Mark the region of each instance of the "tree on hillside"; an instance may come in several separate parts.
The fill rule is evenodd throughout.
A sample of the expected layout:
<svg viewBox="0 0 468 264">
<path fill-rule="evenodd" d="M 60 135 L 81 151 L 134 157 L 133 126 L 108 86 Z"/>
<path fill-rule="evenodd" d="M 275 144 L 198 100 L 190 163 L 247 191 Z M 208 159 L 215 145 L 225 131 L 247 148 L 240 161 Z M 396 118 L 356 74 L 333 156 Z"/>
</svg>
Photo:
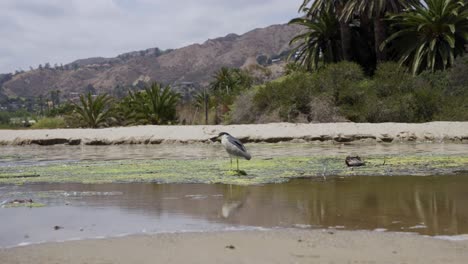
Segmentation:
<svg viewBox="0 0 468 264">
<path fill-rule="evenodd" d="M 87 93 L 96 94 L 96 90 L 92 84 L 88 84 L 85 89 L 85 93 Z"/>
<path fill-rule="evenodd" d="M 54 109 L 60 105 L 60 95 L 61 91 L 59 90 L 54 90 L 50 91 L 50 100 L 51 98 L 52 105 Z"/>
<path fill-rule="evenodd" d="M 433 71 L 445 69 L 453 64 L 456 57 L 462 55 L 465 51 L 465 46 L 468 42 L 468 7 L 464 1 L 460 0 L 425 0 L 423 4 L 410 4 L 405 12 L 392 16 L 393 27 L 398 30 L 382 43 L 381 49 L 385 48 L 389 43 L 393 44 L 399 53 L 400 63 L 410 66 L 411 70 L 414 74 L 426 69 Z"/>
<path fill-rule="evenodd" d="M 214 79 L 210 84 L 211 87 L 214 92 L 217 93 L 227 94 L 228 95 L 233 92 L 237 85 L 237 81 L 235 77 L 232 73 L 230 69 L 226 67 L 222 67 L 213 77 Z"/>
<path fill-rule="evenodd" d="M 241 89 L 246 88 L 250 88 L 253 83 L 253 78 L 246 72 L 242 70 L 224 67 L 223 67 L 213 75 L 213 79 L 209 86 L 215 94 L 219 94 L 228 95 L 236 93 Z"/>
</svg>

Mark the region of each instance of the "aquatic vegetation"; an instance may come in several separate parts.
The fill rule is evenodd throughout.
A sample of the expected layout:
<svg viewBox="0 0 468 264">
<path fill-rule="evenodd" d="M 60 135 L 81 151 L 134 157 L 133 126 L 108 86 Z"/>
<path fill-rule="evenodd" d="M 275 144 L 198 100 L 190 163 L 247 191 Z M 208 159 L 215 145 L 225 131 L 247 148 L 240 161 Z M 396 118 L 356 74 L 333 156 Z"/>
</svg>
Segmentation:
<svg viewBox="0 0 468 264">
<path fill-rule="evenodd" d="M 35 202 L 25 202 L 21 203 L 17 202 L 9 202 L 11 203 L 6 203 L 0 206 L 2 208 L 18 208 L 22 207 L 37 208 L 44 207 L 45 205 L 46 204 Z"/>
<path fill-rule="evenodd" d="M 116 182 L 144 182 L 167 183 L 219 183 L 243 185 L 284 182 L 294 178 L 305 178 L 339 176 L 368 175 L 383 175 L 387 176 L 406 175 L 427 175 L 450 174 L 468 170 L 468 156 L 458 155 L 423 155 L 403 156 L 399 155 L 385 156 L 378 155 L 362 158 L 367 165 L 348 169 L 342 156 L 284 157 L 277 157 L 266 159 L 254 159 L 248 162 L 242 161 L 242 167 L 246 175 L 230 171 L 230 163 L 222 159 L 178 160 L 132 160 L 71 162 L 59 164 L 50 164 L 37 166 L 25 165 L 10 167 L 3 167 L 0 173 L 0 184 L 17 184 L 47 182 L 107 183 Z"/>
</svg>

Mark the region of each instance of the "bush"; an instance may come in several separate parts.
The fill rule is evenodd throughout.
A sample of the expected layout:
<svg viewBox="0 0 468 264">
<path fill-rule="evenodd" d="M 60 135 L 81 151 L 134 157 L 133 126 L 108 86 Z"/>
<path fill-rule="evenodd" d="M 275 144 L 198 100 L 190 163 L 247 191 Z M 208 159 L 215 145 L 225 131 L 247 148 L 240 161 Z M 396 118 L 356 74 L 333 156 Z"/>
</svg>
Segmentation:
<svg viewBox="0 0 468 264">
<path fill-rule="evenodd" d="M 310 106 L 310 110 L 307 119 L 310 122 L 341 122 L 348 121 L 348 119 L 341 115 L 338 107 L 334 105 L 331 98 L 327 96 L 319 96 L 311 98 L 309 106 Z"/>
<path fill-rule="evenodd" d="M 228 121 L 228 123 L 243 124 L 253 123 L 257 123 L 260 116 L 258 112 L 255 107 L 254 101 L 254 97 L 257 91 L 256 89 L 251 89 L 240 95 L 236 99 L 232 107 Z"/>
<path fill-rule="evenodd" d="M 36 123 L 31 126 L 32 129 L 49 129 L 66 128 L 67 126 L 66 122 L 65 122 L 64 118 L 60 117 L 46 117 L 41 119 Z"/>
<path fill-rule="evenodd" d="M 316 74 L 316 78 L 319 92 L 323 92 L 328 94 L 332 97 L 334 104 L 339 105 L 343 103 L 342 97 L 343 93 L 347 94 L 351 94 L 358 84 L 358 82 L 364 80 L 364 73 L 362 69 L 358 64 L 351 62 L 342 62 L 328 65 L 323 69 Z"/>
<path fill-rule="evenodd" d="M 438 84 L 437 88 L 443 92 L 443 101 L 439 107 L 439 111 L 433 119 L 447 121 L 468 121 L 468 57 L 464 56 L 456 59 L 452 68 L 445 72 L 440 72 L 433 75 L 437 81 L 436 84 Z M 439 81 L 443 79 L 443 82 Z"/>
<path fill-rule="evenodd" d="M 396 96 L 412 91 L 413 81 L 414 77 L 408 73 L 406 68 L 400 66 L 394 62 L 386 62 L 380 64 L 377 68 L 374 77 L 373 75 L 374 85 L 374 89 L 378 97 L 383 97 Z"/>
<path fill-rule="evenodd" d="M 340 103 L 339 109 L 341 110 L 338 112 L 348 120 L 355 122 L 371 122 L 375 115 L 378 110 L 377 104 L 377 96 L 373 86 L 373 82 L 369 80 L 363 80 L 355 84 L 350 88 L 341 91 L 339 99 Z"/>
<path fill-rule="evenodd" d="M 235 105 L 238 110 L 233 114 L 232 121 L 237 123 L 252 122 L 278 121 L 297 122 L 334 122 L 352 120 L 350 121 L 365 122 L 367 117 L 368 106 L 368 101 L 373 102 L 375 97 L 368 80 L 366 80 L 363 71 L 359 65 L 349 62 L 342 62 L 335 64 L 331 64 L 318 72 L 312 73 L 301 71 L 294 71 L 285 77 L 258 87 L 254 94 L 246 97 L 240 96 Z M 249 105 L 248 101 L 252 99 L 253 105 Z"/>
<path fill-rule="evenodd" d="M 451 69 L 447 71 L 447 77 L 450 82 L 450 86 L 447 86 L 446 94 L 451 95 L 461 95 L 466 97 L 468 94 L 468 56 L 464 56 L 456 59 L 454 65 Z"/>
<path fill-rule="evenodd" d="M 440 112 L 435 115 L 434 120 L 447 121 L 468 121 L 468 96 L 467 95 L 461 97 L 459 96 L 447 97 L 441 107 Z"/>
<path fill-rule="evenodd" d="M 435 116 L 440 110 L 442 95 L 442 87 L 445 81 L 442 75 L 436 78 L 434 73 L 425 73 L 419 76 L 415 77 L 408 73 L 407 69 L 400 67 L 398 64 L 391 62 L 379 64 L 370 84 L 371 90 L 366 96 L 368 105 L 366 122 L 425 122 L 433 120 Z M 371 95 L 374 90 L 375 96 Z"/>
<path fill-rule="evenodd" d="M 454 68 L 446 72 L 425 72 L 415 77 L 408 73 L 406 69 L 393 62 L 387 62 L 379 65 L 372 79 L 365 76 L 361 68 L 356 63 L 344 62 L 328 65 L 323 69 L 314 73 L 308 73 L 301 71 L 293 71 L 288 75 L 277 80 L 258 87 L 251 93 L 245 94 L 238 97 L 235 103 L 231 121 L 237 123 L 254 123 L 283 121 L 292 122 L 337 122 L 341 121 L 366 122 L 426 122 L 436 120 L 468 120 L 468 90 L 465 75 L 461 71 L 467 66 L 461 60 Z"/>
<path fill-rule="evenodd" d="M 257 110 L 258 111 L 268 113 L 277 110 L 280 118 L 278 121 L 284 121 L 293 122 L 300 113 L 308 113 L 310 109 L 309 105 L 311 97 L 316 86 L 313 76 L 311 74 L 302 72 L 295 72 L 279 81 L 274 82 L 270 82 L 263 86 L 260 86 L 253 98 L 253 102 Z"/>
</svg>

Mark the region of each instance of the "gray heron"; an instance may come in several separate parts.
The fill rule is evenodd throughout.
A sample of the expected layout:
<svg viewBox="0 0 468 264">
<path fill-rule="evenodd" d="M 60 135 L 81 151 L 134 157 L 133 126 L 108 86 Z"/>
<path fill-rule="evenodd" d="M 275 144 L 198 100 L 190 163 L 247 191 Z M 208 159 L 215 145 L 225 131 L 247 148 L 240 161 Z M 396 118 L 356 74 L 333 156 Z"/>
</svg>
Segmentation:
<svg viewBox="0 0 468 264">
<path fill-rule="evenodd" d="M 231 170 L 232 168 L 232 158 L 235 157 L 237 161 L 237 171 L 239 171 L 239 163 L 238 159 L 241 158 L 245 158 L 246 160 L 250 160 L 251 156 L 247 151 L 244 145 L 236 138 L 225 132 L 221 132 L 215 137 L 211 138 L 212 142 L 221 137 L 221 144 L 222 144 L 229 155 L 231 160 Z"/>
</svg>

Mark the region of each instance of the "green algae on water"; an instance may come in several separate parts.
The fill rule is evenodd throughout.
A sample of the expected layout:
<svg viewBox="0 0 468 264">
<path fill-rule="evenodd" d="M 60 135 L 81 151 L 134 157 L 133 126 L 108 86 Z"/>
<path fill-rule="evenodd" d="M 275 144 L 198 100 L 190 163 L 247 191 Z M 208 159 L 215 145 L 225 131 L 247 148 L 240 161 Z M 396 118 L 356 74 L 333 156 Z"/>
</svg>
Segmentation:
<svg viewBox="0 0 468 264">
<path fill-rule="evenodd" d="M 284 182 L 294 178 L 306 178 L 335 176 L 372 175 L 394 176 L 399 175 L 428 175 L 451 174 L 468 169 L 468 156 L 440 155 L 416 155 L 408 156 L 394 155 L 392 156 L 376 156 L 364 157 L 365 166 L 351 168 L 347 167 L 344 161 L 344 157 L 338 156 L 284 157 L 278 157 L 266 159 L 253 159 L 249 161 L 240 161 L 240 166 L 245 174 L 231 170 L 230 163 L 224 159 L 180 160 L 128 160 L 106 161 L 85 161 L 43 165 L 24 165 L 12 167 L 3 167 L 0 173 L 0 184 L 17 184 L 47 182 L 52 183 L 68 182 L 89 183 L 136 182 L 171 183 L 218 183 L 243 185 Z M 20 177 L 23 175 L 35 175 L 35 177 Z"/>
<path fill-rule="evenodd" d="M 45 207 L 45 204 L 41 203 L 34 202 L 30 203 L 31 202 L 27 202 L 23 203 L 7 203 L 1 206 L 1 208 L 19 208 L 23 207 L 30 208 L 36 208 Z"/>
</svg>

